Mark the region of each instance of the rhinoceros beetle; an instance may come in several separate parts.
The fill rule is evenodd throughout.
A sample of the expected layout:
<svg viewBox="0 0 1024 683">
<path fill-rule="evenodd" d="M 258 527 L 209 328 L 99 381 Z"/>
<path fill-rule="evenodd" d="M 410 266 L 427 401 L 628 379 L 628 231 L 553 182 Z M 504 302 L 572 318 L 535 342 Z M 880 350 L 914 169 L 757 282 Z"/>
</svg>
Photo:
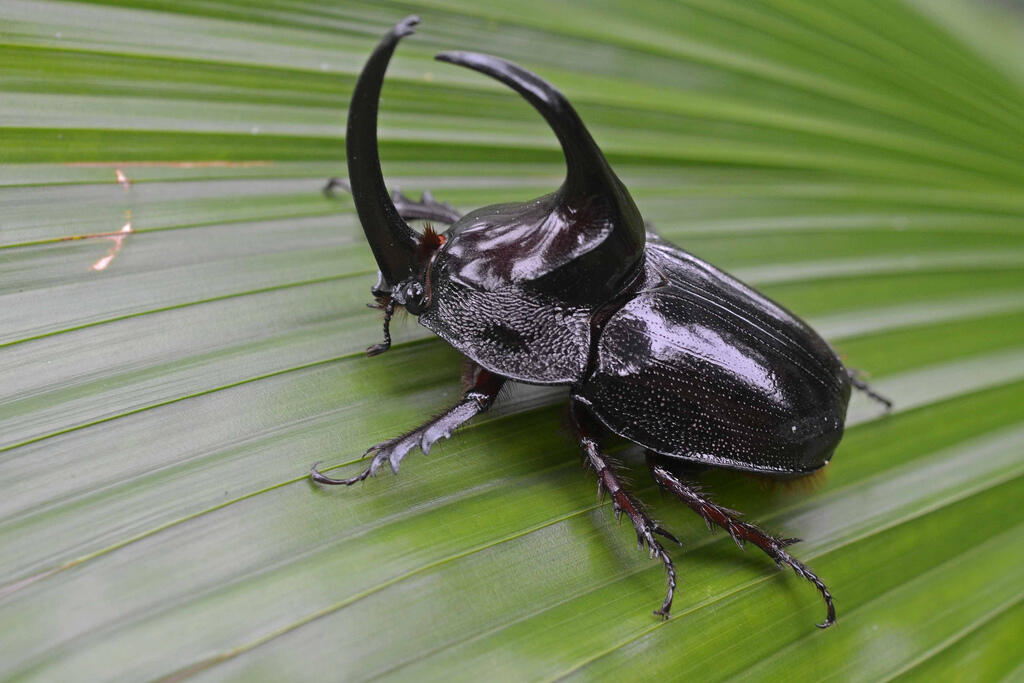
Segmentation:
<svg viewBox="0 0 1024 683">
<path fill-rule="evenodd" d="M 634 524 L 640 548 L 659 558 L 667 571 L 667 593 L 656 615 L 668 618 L 676 585 L 674 564 L 657 537 L 677 542 L 625 488 L 614 463 L 602 452 L 602 438 L 612 432 L 644 448 L 653 480 L 712 524 L 725 528 L 739 546 L 748 541 L 816 586 L 827 606 L 825 628 L 836 620 L 832 597 L 823 580 L 785 549 L 797 539 L 773 537 L 719 505 L 679 474 L 678 464 L 725 468 L 781 478 L 805 476 L 827 465 L 842 435 L 852 385 L 885 402 L 845 367 L 831 347 L 801 319 L 735 278 L 657 236 L 642 217 L 630 195 L 565 97 L 543 78 L 500 58 L 470 52 L 441 52 L 436 59 L 484 73 L 517 91 L 543 116 L 558 138 L 567 163 L 566 180 L 555 192 L 527 202 L 491 205 L 463 215 L 427 194 L 418 202 L 386 190 L 377 150 L 377 111 L 384 73 L 400 38 L 411 34 L 419 19 L 412 15 L 391 28 L 372 53 L 356 83 L 348 116 L 346 144 L 350 189 L 359 218 L 380 271 L 371 293 L 384 313 L 384 342 L 367 349 L 374 356 L 390 347 L 389 321 L 399 305 L 466 357 L 465 394 L 452 408 L 408 433 L 370 447 L 370 467 L 348 479 L 331 478 L 311 467 L 311 479 L 321 484 L 351 485 L 374 475 L 385 462 L 396 474 L 403 458 L 417 446 L 426 454 L 434 443 L 491 406 L 506 381 L 570 386 L 570 417 L 586 463 L 596 472 L 599 491 L 610 493 L 617 518 L 624 512 Z M 417 218 L 450 225 L 444 233 L 414 231 L 406 222 Z"/>
</svg>

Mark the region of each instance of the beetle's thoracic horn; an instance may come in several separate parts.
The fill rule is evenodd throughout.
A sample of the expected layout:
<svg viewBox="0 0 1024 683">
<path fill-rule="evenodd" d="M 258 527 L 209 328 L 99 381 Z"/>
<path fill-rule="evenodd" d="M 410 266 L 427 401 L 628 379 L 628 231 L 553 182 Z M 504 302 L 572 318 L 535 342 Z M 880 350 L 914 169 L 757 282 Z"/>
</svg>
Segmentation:
<svg viewBox="0 0 1024 683">
<path fill-rule="evenodd" d="M 539 76 L 515 64 L 493 56 L 471 52 L 451 51 L 436 54 L 437 60 L 466 67 L 488 75 L 509 86 L 525 98 L 546 120 L 556 135 L 563 149 L 567 165 L 567 184 L 571 190 L 593 192 L 607 191 L 609 182 L 618 183 L 600 150 L 571 105 L 560 91 Z"/>
<path fill-rule="evenodd" d="M 357 213 L 386 285 L 392 287 L 413 273 L 416 249 L 421 238 L 400 216 L 385 186 L 377 148 L 377 119 L 379 99 L 383 78 L 391 57 L 400 39 L 413 33 L 413 27 L 420 22 L 418 17 L 410 15 L 394 26 L 382 39 L 362 70 L 353 93 L 347 122 L 346 147 L 350 184 Z"/>
<path fill-rule="evenodd" d="M 619 275 L 627 275 L 633 263 L 640 258 L 645 244 L 646 232 L 643 220 L 628 191 L 613 171 L 577 113 L 562 93 L 541 77 L 515 64 L 493 56 L 470 52 L 452 51 L 437 54 L 435 59 L 479 71 L 509 86 L 525 98 L 546 120 L 559 140 L 566 160 L 567 170 L 566 180 L 559 193 L 563 204 L 593 209 L 587 221 L 593 225 L 610 225 L 611 233 L 588 254 L 593 261 L 589 271 L 607 279 L 613 284 Z"/>
</svg>

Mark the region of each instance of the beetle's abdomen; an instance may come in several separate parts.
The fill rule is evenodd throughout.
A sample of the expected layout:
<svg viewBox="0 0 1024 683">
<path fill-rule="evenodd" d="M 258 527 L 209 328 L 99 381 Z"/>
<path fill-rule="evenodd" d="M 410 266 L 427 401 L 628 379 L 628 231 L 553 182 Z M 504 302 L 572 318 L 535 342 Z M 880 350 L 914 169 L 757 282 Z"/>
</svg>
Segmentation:
<svg viewBox="0 0 1024 683">
<path fill-rule="evenodd" d="M 841 438 L 850 389 L 845 369 L 830 347 L 801 321 L 722 272 L 662 243 L 648 250 L 649 267 L 658 268 L 669 283 L 654 290 L 639 293 L 608 320 L 600 336 L 594 372 L 578 393 L 611 430 L 659 453 L 713 465 L 777 474 L 813 471 L 826 463 Z"/>
</svg>

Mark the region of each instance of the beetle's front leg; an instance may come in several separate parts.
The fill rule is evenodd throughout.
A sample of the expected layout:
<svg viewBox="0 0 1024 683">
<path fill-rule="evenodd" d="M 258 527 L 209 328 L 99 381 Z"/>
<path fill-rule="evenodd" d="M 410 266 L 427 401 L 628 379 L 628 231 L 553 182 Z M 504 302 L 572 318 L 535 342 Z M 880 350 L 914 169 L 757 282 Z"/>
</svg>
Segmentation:
<svg viewBox="0 0 1024 683">
<path fill-rule="evenodd" d="M 826 628 L 835 622 L 836 616 L 831 594 L 824 582 L 809 568 L 787 552 L 784 548 L 800 540 L 792 538 L 779 538 L 769 535 L 754 525 L 738 520 L 739 513 L 715 504 L 697 488 L 680 480 L 649 456 L 649 463 L 652 474 L 658 484 L 678 498 L 702 517 L 710 528 L 713 523 L 727 530 L 736 543 L 742 548 L 745 541 L 751 541 L 773 559 L 780 568 L 787 564 L 796 574 L 812 583 L 820 592 L 826 604 L 827 616 L 823 623 L 817 624 L 818 628 Z"/>
<path fill-rule="evenodd" d="M 365 452 L 363 457 L 373 454 L 370 465 L 363 472 L 350 478 L 337 479 L 326 476 L 317 470 L 317 463 L 311 468 L 310 477 L 315 482 L 328 485 L 351 485 L 375 475 L 384 463 L 388 463 L 392 471 L 397 475 L 402 459 L 417 445 L 427 455 L 435 442 L 442 438 L 448 438 L 454 430 L 475 416 L 489 409 L 506 380 L 502 377 L 491 373 L 472 363 L 470 385 L 459 402 L 437 417 L 403 435 L 374 445 Z"/>
<path fill-rule="evenodd" d="M 417 202 L 404 195 L 401 191 L 396 190 L 391 194 L 392 201 L 400 216 L 405 220 L 423 220 L 434 221 L 449 225 L 460 219 L 463 215 L 447 202 L 439 202 L 435 199 L 430 191 L 424 191 L 421 196 L 421 200 Z M 350 184 L 343 178 L 331 177 L 323 188 L 323 193 L 329 197 L 333 196 L 335 188 L 341 188 L 347 192 L 351 192 Z"/>
<path fill-rule="evenodd" d="M 407 220 L 421 220 L 434 221 L 449 225 L 454 223 L 462 217 L 462 213 L 457 210 L 448 202 L 438 202 L 429 190 L 422 191 L 421 200 L 417 202 L 407 197 L 400 190 L 395 190 L 392 194 L 392 201 L 403 218 Z"/>
<path fill-rule="evenodd" d="M 588 416 L 584 414 L 578 404 L 573 403 L 571 410 L 571 418 L 578 433 L 586 464 L 595 471 L 598 479 L 598 490 L 600 495 L 606 491 L 611 495 L 615 517 L 619 520 L 624 511 L 632 522 L 637 535 L 638 549 L 642 550 L 646 546 L 651 557 L 658 557 L 664 565 L 667 575 L 667 591 L 661 607 L 653 613 L 665 619 L 669 617 L 677 581 L 677 575 L 672 560 L 656 537 L 656 533 L 679 544 L 675 537 L 648 516 L 639 501 L 625 490 L 613 466 L 601 452 L 592 430 L 588 428 Z"/>
</svg>

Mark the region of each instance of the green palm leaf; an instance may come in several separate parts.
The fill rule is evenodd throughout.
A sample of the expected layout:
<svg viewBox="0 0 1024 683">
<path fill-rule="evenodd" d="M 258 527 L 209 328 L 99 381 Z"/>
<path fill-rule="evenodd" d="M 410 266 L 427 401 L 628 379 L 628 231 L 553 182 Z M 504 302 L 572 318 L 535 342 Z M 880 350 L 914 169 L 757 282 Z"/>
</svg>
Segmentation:
<svg viewBox="0 0 1024 683">
<path fill-rule="evenodd" d="M 665 676 L 696 679 L 1020 677 L 1024 618 L 1024 349 L 1024 22 L 1018 7 L 910 0 L 710 0 L 566 3 L 446 0 L 394 3 L 195 0 L 5 0 L 0 6 L 0 573 L 0 678 L 36 680 L 245 679 L 532 679 Z M 437 49 L 476 49 L 521 62 L 552 80 L 571 98 L 648 217 L 667 238 L 748 280 L 808 319 L 897 403 L 889 417 L 859 397 L 826 481 L 809 490 L 772 489 L 724 472 L 706 477 L 718 500 L 770 528 L 805 539 L 794 551 L 830 582 L 840 615 L 835 629 L 814 629 L 823 607 L 811 588 L 659 496 L 631 450 L 621 451 L 641 495 L 684 543 L 673 552 L 682 580 L 670 622 L 650 616 L 664 589 L 661 565 L 634 550 L 631 529 L 617 526 L 562 427 L 564 391 L 517 386 L 495 410 L 431 453 L 353 490 L 318 490 L 304 476 L 314 461 L 354 474 L 363 448 L 413 426 L 458 397 L 459 356 L 413 323 L 398 327 L 393 351 L 370 360 L 361 351 L 380 336 L 380 318 L 363 306 L 376 269 L 348 199 L 321 196 L 322 180 L 344 170 L 343 120 L 354 77 L 382 31 L 412 10 L 424 21 L 396 55 L 382 99 L 381 146 L 388 183 L 413 194 L 426 189 L 462 208 L 535 196 L 556 187 L 563 171 L 556 142 L 529 106 L 485 78 L 431 61 Z"/>
</svg>

